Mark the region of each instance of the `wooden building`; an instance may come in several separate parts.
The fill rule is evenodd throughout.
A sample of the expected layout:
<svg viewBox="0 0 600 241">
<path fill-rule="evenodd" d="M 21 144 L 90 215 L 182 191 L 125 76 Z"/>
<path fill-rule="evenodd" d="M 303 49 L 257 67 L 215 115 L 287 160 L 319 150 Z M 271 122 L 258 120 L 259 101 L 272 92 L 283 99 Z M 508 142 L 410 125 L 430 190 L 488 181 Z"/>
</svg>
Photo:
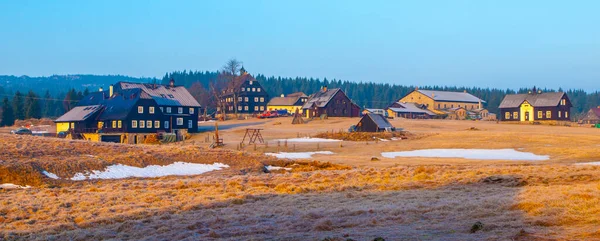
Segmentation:
<svg viewBox="0 0 600 241">
<path fill-rule="evenodd" d="M 570 110 L 572 105 L 566 93 L 562 92 L 551 92 L 543 93 L 540 91 L 536 91 L 535 88 L 527 94 L 514 94 L 505 96 L 499 107 L 500 109 L 500 115 L 499 117 L 501 121 L 518 121 L 522 122 L 545 121 L 570 121 Z"/>
<path fill-rule="evenodd" d="M 311 95 L 303 106 L 304 115 L 309 118 L 324 116 L 331 117 L 359 117 L 360 113 L 360 107 L 353 102 L 340 88 L 328 89 L 325 85 L 320 91 Z"/>
<path fill-rule="evenodd" d="M 287 110 L 291 114 L 295 114 L 297 109 L 300 113 L 302 110 L 302 106 L 308 101 L 308 96 L 301 92 L 296 92 L 286 96 L 282 94 L 280 97 L 275 97 L 270 100 L 267 104 L 267 110 Z"/>
<path fill-rule="evenodd" d="M 419 119 L 428 119 L 436 117 L 435 113 L 427 109 L 425 105 L 413 103 L 407 103 L 395 102 L 386 109 L 388 115 L 386 116 L 393 118 Z"/>
<path fill-rule="evenodd" d="M 374 114 L 368 113 L 362 117 L 356 126 L 356 131 L 359 132 L 377 132 L 390 131 L 394 131 L 395 129 L 387 119 L 383 116 L 378 114 Z"/>
<path fill-rule="evenodd" d="M 115 86 L 111 85 L 108 91 L 93 92 L 80 101 L 76 107 L 54 121 L 57 123 L 57 132 L 69 132 L 73 138 L 77 138 L 98 141 L 124 142 L 129 134 L 143 134 L 170 133 L 180 136 L 185 134 L 198 132 L 198 115 L 200 111 L 200 105 L 183 86 L 175 86 L 172 79 L 169 85 L 147 84 L 141 83 L 119 82 Z"/>
<path fill-rule="evenodd" d="M 466 92 L 467 91 L 461 92 L 440 91 L 432 90 L 424 90 L 416 89 L 403 97 L 397 102 L 404 103 L 414 103 L 424 105 L 429 110 L 437 114 L 445 114 L 440 110 L 444 110 L 454 108 L 463 108 L 467 110 L 482 109 L 485 101 L 473 95 Z"/>
<path fill-rule="evenodd" d="M 257 80 L 249 74 L 242 68 L 240 76 L 236 76 L 221 93 L 220 100 L 222 102 L 224 110 L 218 110 L 226 114 L 256 114 L 267 110 L 267 104 L 269 100 L 269 96 L 265 90 Z"/>
<path fill-rule="evenodd" d="M 600 124 L 600 106 L 596 107 L 598 108 L 591 108 L 586 114 L 580 121 L 580 123 L 585 124 L 594 124 L 592 125 Z"/>
</svg>

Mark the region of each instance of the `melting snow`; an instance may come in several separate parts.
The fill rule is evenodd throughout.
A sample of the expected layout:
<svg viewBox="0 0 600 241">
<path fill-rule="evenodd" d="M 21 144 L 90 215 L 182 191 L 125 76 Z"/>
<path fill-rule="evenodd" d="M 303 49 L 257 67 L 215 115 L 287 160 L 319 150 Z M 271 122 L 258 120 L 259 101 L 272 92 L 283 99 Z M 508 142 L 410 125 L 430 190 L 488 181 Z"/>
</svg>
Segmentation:
<svg viewBox="0 0 600 241">
<path fill-rule="evenodd" d="M 544 155 L 538 155 L 531 153 L 517 151 L 513 149 L 427 149 L 423 150 L 408 151 L 396 152 L 383 152 L 382 156 L 387 158 L 404 157 L 428 157 L 451 158 L 459 158 L 483 160 L 526 160 L 535 161 L 548 160 L 550 156 Z"/>
<path fill-rule="evenodd" d="M 208 164 L 200 164 L 180 162 L 176 162 L 166 166 L 152 165 L 141 168 L 129 166 L 120 164 L 108 166 L 105 171 L 99 171 L 95 170 L 90 173 L 77 173 L 71 180 L 102 179 L 116 179 L 132 177 L 159 177 L 173 175 L 197 175 L 211 171 L 229 167 L 228 165 L 220 163 Z"/>
<path fill-rule="evenodd" d="M 59 179 L 59 178 L 56 174 L 48 172 L 48 171 L 45 170 L 41 172 L 43 173 L 43 174 L 48 177 L 52 179 Z"/>
<path fill-rule="evenodd" d="M 599 165 L 600 167 L 600 162 L 587 162 L 583 163 L 576 163 L 576 165 Z"/>
<path fill-rule="evenodd" d="M 0 184 L 0 189 L 27 189 L 31 187 L 29 186 L 22 186 L 10 183 L 3 183 L 5 184 Z"/>
<path fill-rule="evenodd" d="M 270 171 L 277 170 L 287 170 L 289 171 L 293 169 L 291 168 L 286 168 L 277 166 L 273 166 L 270 165 L 266 166 L 266 169 Z"/>
<path fill-rule="evenodd" d="M 265 153 L 265 155 L 275 156 L 276 157 L 282 159 L 286 159 L 284 158 L 291 159 L 305 159 L 310 158 L 315 154 L 322 154 L 329 155 L 334 154 L 333 152 L 329 151 L 318 151 L 316 152 L 289 152 L 269 153 Z"/>
<path fill-rule="evenodd" d="M 317 138 L 302 137 L 304 138 L 299 138 L 283 139 L 279 139 L 279 141 L 285 141 L 287 140 L 289 142 L 338 142 L 342 140 L 331 139 Z"/>
</svg>

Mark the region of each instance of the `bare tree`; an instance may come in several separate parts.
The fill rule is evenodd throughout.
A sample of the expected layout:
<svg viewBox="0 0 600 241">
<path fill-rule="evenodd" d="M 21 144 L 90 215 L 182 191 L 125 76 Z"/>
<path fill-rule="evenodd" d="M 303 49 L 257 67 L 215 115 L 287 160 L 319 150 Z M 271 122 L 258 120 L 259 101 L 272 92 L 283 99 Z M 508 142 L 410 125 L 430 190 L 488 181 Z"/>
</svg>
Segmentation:
<svg viewBox="0 0 600 241">
<path fill-rule="evenodd" d="M 221 74 L 223 78 L 225 78 L 231 87 L 235 87 L 236 85 L 235 80 L 239 73 L 242 65 L 243 63 L 234 58 L 233 58 L 229 60 L 228 60 L 224 66 L 222 68 Z M 233 107 L 236 118 L 238 114 L 238 112 L 237 114 L 238 108 L 238 97 L 235 89 L 233 89 Z M 225 113 L 225 110 L 223 110 L 223 113 Z"/>
</svg>

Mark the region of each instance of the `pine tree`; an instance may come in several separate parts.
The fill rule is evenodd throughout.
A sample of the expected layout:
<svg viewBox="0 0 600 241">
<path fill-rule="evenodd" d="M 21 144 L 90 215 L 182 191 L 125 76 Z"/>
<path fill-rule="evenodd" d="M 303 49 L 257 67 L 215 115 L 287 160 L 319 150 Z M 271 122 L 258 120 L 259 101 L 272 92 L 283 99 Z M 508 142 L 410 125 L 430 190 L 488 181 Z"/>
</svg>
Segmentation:
<svg viewBox="0 0 600 241">
<path fill-rule="evenodd" d="M 5 97 L 2 102 L 2 111 L 0 123 L 0 126 L 10 126 L 14 125 L 15 118 L 12 106 L 7 97 Z"/>
<path fill-rule="evenodd" d="M 25 113 L 25 119 L 28 119 L 33 118 L 37 119 L 41 118 L 41 110 L 38 96 L 31 90 L 30 90 L 27 95 L 25 99 L 25 105 L 24 103 Z"/>
<path fill-rule="evenodd" d="M 45 100 L 43 100 L 44 105 L 42 109 L 42 117 L 50 117 L 52 114 L 53 110 L 54 100 L 52 100 L 52 97 L 48 89 L 46 91 L 43 98 Z"/>
<path fill-rule="evenodd" d="M 89 96 L 89 92 L 90 93 L 88 88 L 86 88 L 83 93 L 83 97 L 87 96 L 88 94 Z"/>
<path fill-rule="evenodd" d="M 13 97 L 12 106 L 13 111 L 15 120 L 21 120 L 25 119 L 24 99 L 23 94 L 18 91 L 17 91 Z"/>
</svg>

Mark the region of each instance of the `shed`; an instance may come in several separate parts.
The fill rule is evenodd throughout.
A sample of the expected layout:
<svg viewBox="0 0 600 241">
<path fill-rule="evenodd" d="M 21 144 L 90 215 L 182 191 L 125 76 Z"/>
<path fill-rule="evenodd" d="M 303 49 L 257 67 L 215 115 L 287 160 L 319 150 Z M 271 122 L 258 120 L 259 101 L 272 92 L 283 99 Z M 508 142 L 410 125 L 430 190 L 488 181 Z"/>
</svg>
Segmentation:
<svg viewBox="0 0 600 241">
<path fill-rule="evenodd" d="M 375 132 L 390 131 L 394 131 L 395 129 L 391 124 L 384 116 L 377 114 L 367 113 L 369 114 L 364 115 L 361 119 L 356 126 L 356 131 L 359 132 Z"/>
</svg>

